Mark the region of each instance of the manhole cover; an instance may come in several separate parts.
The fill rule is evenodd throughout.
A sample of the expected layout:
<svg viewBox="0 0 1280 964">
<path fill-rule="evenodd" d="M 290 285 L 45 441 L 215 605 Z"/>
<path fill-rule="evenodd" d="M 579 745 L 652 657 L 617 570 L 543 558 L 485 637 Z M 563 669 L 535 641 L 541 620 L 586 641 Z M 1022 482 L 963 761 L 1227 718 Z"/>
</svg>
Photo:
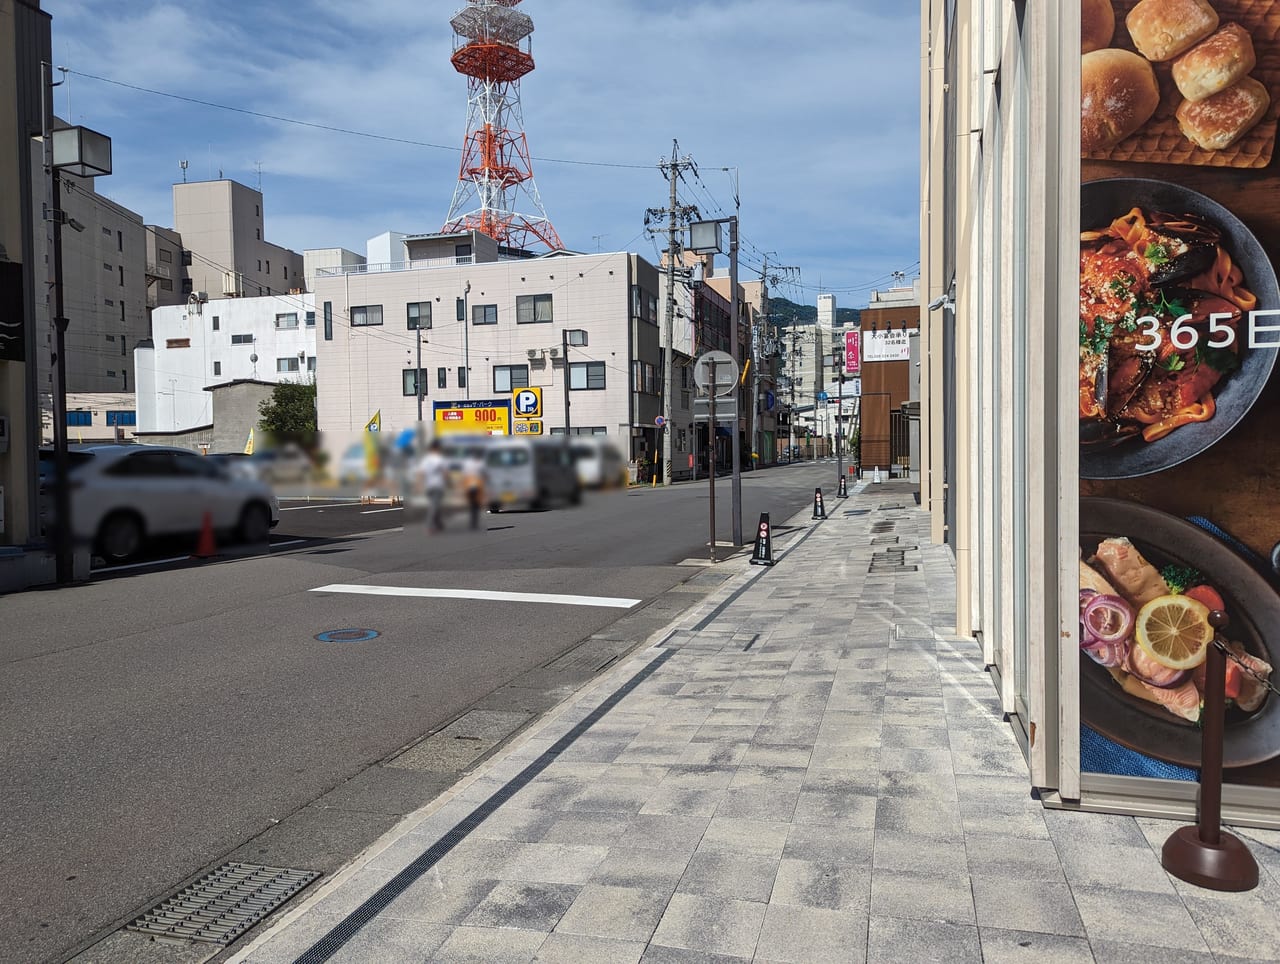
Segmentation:
<svg viewBox="0 0 1280 964">
<path fill-rule="evenodd" d="M 323 632 L 316 635 L 315 639 L 322 642 L 362 642 L 371 640 L 379 637 L 380 633 L 370 629 L 349 628 Z"/>
<path fill-rule="evenodd" d="M 224 945 L 231 943 L 319 876 L 317 871 L 287 869 L 228 862 L 130 923 L 126 929 L 157 936 Z"/>
</svg>

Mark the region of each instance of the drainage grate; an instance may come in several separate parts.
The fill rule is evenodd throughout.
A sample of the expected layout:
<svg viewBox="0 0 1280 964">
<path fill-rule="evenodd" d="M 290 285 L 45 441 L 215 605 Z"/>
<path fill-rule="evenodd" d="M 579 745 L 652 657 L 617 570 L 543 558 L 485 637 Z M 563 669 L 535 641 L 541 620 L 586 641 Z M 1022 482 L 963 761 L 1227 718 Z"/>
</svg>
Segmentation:
<svg viewBox="0 0 1280 964">
<path fill-rule="evenodd" d="M 315 871 L 286 869 L 231 862 L 223 865 L 127 925 L 126 929 L 157 936 L 224 945 L 228 945 L 321 875 Z"/>
<path fill-rule="evenodd" d="M 916 549 L 915 546 L 885 548 L 883 552 L 873 554 L 871 563 L 869 567 L 869 573 L 888 572 L 911 572 L 918 571 L 918 566 L 905 564 L 905 552 Z"/>
</svg>

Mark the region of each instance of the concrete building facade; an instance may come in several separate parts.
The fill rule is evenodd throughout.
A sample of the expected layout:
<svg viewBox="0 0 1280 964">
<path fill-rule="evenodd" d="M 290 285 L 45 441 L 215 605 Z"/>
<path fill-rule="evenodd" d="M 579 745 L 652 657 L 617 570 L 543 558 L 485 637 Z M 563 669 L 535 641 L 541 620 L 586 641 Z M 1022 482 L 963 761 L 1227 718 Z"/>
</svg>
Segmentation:
<svg viewBox="0 0 1280 964">
<path fill-rule="evenodd" d="M 502 259 L 478 237 L 470 254 L 458 254 L 458 245 L 472 243 L 457 235 L 421 235 L 406 241 L 412 261 L 363 267 L 320 269 L 316 281 L 319 430 L 337 446 L 358 435 L 375 412 L 381 412 L 383 432 L 393 432 L 417 424 L 417 376 L 425 384 L 424 421 L 431 422 L 433 401 L 510 400 L 513 389 L 525 385 L 543 388 L 545 433 L 555 434 L 565 429 L 564 396 L 568 374 L 572 432 L 608 435 L 630 459 L 652 461 L 660 449 L 655 419 L 660 413 L 661 361 L 658 312 L 659 270 L 639 257 L 625 252 Z M 565 368 L 562 332 L 586 330 L 588 345 L 569 349 L 569 372 Z M 423 338 L 421 375 L 415 375 L 418 337 Z"/>
<path fill-rule="evenodd" d="M 304 294 L 236 299 L 217 299 L 205 303 L 157 308 L 152 315 L 153 337 L 134 352 L 138 375 L 137 404 L 138 431 L 173 433 L 215 423 L 210 387 L 239 380 L 270 384 L 315 377 L 317 330 L 313 296 Z"/>
<path fill-rule="evenodd" d="M 263 195 L 259 191 L 229 179 L 173 184 L 173 227 L 193 256 L 181 294 L 203 291 L 210 297 L 251 297 L 302 291 L 305 286 L 304 260 L 302 255 L 265 240 Z"/>
</svg>

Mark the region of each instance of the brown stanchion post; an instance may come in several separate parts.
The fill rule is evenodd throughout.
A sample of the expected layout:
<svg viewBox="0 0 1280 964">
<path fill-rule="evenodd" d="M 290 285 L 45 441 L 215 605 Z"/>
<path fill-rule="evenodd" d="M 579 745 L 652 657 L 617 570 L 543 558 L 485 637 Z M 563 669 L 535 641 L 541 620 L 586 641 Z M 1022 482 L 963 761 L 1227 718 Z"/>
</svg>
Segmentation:
<svg viewBox="0 0 1280 964">
<path fill-rule="evenodd" d="M 1225 653 L 1219 646 L 1218 630 L 1227 627 L 1228 619 L 1226 612 L 1214 610 L 1208 618 L 1215 631 L 1215 637 L 1208 647 L 1202 727 L 1202 753 L 1199 825 L 1179 828 L 1167 839 L 1162 850 L 1162 866 L 1173 876 L 1206 889 L 1234 892 L 1251 890 L 1257 886 L 1259 877 L 1257 864 L 1249 850 L 1237 837 L 1221 830 L 1221 812 L 1225 702 Z"/>
</svg>

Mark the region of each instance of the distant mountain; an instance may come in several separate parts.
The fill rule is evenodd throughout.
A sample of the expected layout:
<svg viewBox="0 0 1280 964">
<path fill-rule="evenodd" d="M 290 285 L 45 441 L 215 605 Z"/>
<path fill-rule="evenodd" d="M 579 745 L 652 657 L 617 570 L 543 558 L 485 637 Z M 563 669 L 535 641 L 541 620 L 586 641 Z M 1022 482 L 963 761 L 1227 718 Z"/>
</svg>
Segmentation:
<svg viewBox="0 0 1280 964">
<path fill-rule="evenodd" d="M 788 328 L 798 324 L 802 325 L 817 322 L 817 305 L 799 305 L 783 297 L 771 296 L 769 300 L 769 312 L 771 321 L 779 327 Z M 837 322 L 846 326 L 856 326 L 860 322 L 860 309 L 837 307 Z"/>
</svg>

